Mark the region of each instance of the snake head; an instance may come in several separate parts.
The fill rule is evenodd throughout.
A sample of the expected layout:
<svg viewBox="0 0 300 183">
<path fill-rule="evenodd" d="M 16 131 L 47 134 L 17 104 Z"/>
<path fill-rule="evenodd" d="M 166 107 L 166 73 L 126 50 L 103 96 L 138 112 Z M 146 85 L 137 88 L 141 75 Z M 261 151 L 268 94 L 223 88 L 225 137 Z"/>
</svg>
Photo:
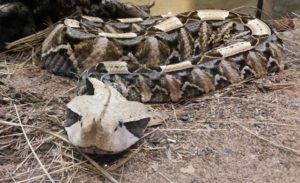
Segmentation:
<svg viewBox="0 0 300 183">
<path fill-rule="evenodd" d="M 128 101 L 113 88 L 94 78 L 87 78 L 88 87 L 90 92 L 86 95 L 78 96 L 67 104 L 67 110 L 65 126 L 70 142 L 76 146 L 80 147 L 85 152 L 92 154 L 115 154 L 125 150 L 134 144 L 142 137 L 150 119 L 150 116 L 144 104 L 132 101 Z"/>
</svg>

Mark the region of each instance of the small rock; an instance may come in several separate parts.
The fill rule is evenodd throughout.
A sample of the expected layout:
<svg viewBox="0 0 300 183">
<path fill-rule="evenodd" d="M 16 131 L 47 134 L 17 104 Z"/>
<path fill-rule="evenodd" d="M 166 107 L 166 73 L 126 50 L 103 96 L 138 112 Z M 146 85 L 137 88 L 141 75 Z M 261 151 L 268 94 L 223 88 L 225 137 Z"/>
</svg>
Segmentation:
<svg viewBox="0 0 300 183">
<path fill-rule="evenodd" d="M 40 151 L 45 152 L 50 150 L 50 148 L 54 145 L 51 143 L 43 143 L 39 148 Z"/>
<path fill-rule="evenodd" d="M 179 118 L 181 120 L 185 122 L 189 120 L 189 118 L 190 118 L 188 113 L 186 112 L 185 112 L 181 114 Z"/>
<path fill-rule="evenodd" d="M 183 174 L 184 173 L 192 175 L 195 173 L 195 169 L 191 163 L 189 166 L 180 168 L 180 170 Z"/>
<path fill-rule="evenodd" d="M 158 165 L 157 163 L 153 163 L 155 164 L 151 165 L 151 167 L 154 171 L 158 171 L 159 166 Z"/>
</svg>

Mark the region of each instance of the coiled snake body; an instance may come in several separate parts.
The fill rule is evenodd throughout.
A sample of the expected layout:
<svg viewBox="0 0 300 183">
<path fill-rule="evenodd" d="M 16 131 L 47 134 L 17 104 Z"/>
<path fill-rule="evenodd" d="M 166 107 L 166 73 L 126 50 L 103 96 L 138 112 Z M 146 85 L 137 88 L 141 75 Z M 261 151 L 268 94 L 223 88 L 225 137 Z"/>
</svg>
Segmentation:
<svg viewBox="0 0 300 183">
<path fill-rule="evenodd" d="M 281 71 L 284 66 L 284 60 L 282 42 L 265 22 L 250 16 L 224 10 L 199 10 L 184 13 L 173 16 L 156 16 L 148 18 L 102 19 L 95 17 L 83 16 L 66 19 L 55 27 L 53 31 L 43 43 L 42 54 L 43 67 L 54 73 L 74 77 L 80 76 L 80 94 L 90 92 L 86 89 L 87 81 L 83 78 L 90 77 L 96 78 L 112 86 L 128 99 L 144 102 L 175 102 L 185 98 L 198 96 L 240 81 L 250 77 L 260 77 L 268 73 Z"/>
</svg>

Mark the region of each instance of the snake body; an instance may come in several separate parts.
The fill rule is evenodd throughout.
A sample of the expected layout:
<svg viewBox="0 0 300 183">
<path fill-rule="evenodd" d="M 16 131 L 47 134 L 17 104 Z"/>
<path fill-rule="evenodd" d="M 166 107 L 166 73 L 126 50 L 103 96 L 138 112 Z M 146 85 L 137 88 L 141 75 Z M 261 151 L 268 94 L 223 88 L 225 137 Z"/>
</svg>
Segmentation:
<svg viewBox="0 0 300 183">
<path fill-rule="evenodd" d="M 121 19 L 101 19 L 97 17 L 83 16 L 74 17 L 65 19 L 58 24 L 44 42 L 42 49 L 42 61 L 43 67 L 56 74 L 74 77 L 80 77 L 79 88 L 79 94 L 88 94 L 86 77 L 96 78 L 112 86 L 128 99 L 147 103 L 160 102 L 176 102 L 185 98 L 195 97 L 224 87 L 230 84 L 237 83 L 250 77 L 258 78 L 268 73 L 277 72 L 284 69 L 284 58 L 282 42 L 265 22 L 251 16 L 224 10 L 199 10 L 182 13 L 174 16 L 156 16 L 145 18 L 140 17 Z"/>
<path fill-rule="evenodd" d="M 120 17 L 125 18 L 138 16 L 144 18 L 149 17 L 150 8 L 154 5 L 154 2 L 146 5 L 137 6 L 133 4 L 123 3 L 116 0 L 0 0 L 0 51 L 5 47 L 5 42 L 10 42 L 25 36 L 31 35 L 37 31 L 46 28 L 49 23 L 54 22 L 71 15 L 78 14 L 84 14 L 86 15 L 110 18 L 118 18 Z"/>
</svg>

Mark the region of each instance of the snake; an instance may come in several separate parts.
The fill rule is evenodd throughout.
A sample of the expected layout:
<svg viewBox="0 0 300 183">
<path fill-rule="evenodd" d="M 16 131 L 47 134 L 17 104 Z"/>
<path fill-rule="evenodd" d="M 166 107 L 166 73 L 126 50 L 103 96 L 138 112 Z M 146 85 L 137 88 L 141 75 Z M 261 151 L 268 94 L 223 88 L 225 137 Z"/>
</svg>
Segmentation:
<svg viewBox="0 0 300 183">
<path fill-rule="evenodd" d="M 58 23 L 42 44 L 42 67 L 55 74 L 71 77 L 78 79 L 78 95 L 93 94 L 88 88 L 89 82 L 88 78 L 94 78 L 114 88 L 129 100 L 147 103 L 176 102 L 189 98 L 196 97 L 225 87 L 231 84 L 238 83 L 251 78 L 259 78 L 271 73 L 278 72 L 284 69 L 284 54 L 282 41 L 267 23 L 259 19 L 249 15 L 232 11 L 216 9 L 202 9 L 194 11 L 190 11 L 173 15 L 164 15 L 144 17 L 109 19 L 84 15 L 65 18 Z"/>
</svg>

